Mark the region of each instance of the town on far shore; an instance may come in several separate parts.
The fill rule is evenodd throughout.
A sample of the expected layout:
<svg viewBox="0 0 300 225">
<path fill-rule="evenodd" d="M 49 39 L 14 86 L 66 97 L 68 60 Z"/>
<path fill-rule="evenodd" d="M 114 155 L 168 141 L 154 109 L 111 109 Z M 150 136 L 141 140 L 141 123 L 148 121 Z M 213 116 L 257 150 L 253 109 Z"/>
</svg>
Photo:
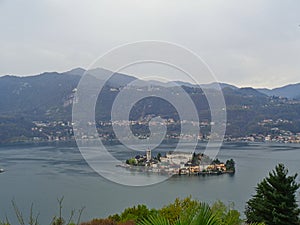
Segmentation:
<svg viewBox="0 0 300 225">
<path fill-rule="evenodd" d="M 202 153 L 184 152 L 169 152 L 164 155 L 159 153 L 154 157 L 152 157 L 151 150 L 148 149 L 145 155 L 137 155 L 134 157 L 126 160 L 126 164 L 121 166 L 129 169 L 147 172 L 151 172 L 160 174 L 175 175 L 210 175 L 231 174 L 235 174 L 235 161 L 232 159 L 227 160 L 225 163 L 216 158 L 217 159 L 212 160 L 206 155 Z"/>
</svg>

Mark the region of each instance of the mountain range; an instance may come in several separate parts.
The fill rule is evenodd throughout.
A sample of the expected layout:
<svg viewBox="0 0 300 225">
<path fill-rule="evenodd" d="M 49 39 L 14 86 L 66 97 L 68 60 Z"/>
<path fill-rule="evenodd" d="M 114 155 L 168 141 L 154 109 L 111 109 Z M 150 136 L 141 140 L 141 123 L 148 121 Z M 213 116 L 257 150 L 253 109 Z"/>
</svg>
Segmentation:
<svg viewBox="0 0 300 225">
<path fill-rule="evenodd" d="M 96 119 L 99 121 L 105 121 L 110 120 L 110 111 L 115 98 L 123 87 L 128 85 L 133 92 L 138 91 L 147 91 L 147 87 L 159 87 L 159 91 L 168 90 L 175 92 L 178 86 L 182 86 L 186 92 L 190 95 L 195 104 L 198 111 L 200 120 L 206 121 L 210 121 L 210 116 L 208 104 L 202 89 L 212 91 L 221 86 L 224 96 L 227 109 L 227 116 L 228 124 L 226 134 L 234 136 L 261 132 L 266 133 L 272 127 L 261 127 L 260 122 L 266 119 L 291 121 L 290 123 L 280 124 L 276 127 L 294 132 L 300 132 L 300 97 L 300 83 L 296 84 L 292 84 L 274 89 L 257 89 L 249 87 L 241 88 L 225 83 L 214 83 L 201 85 L 201 90 L 198 85 L 180 81 L 177 81 L 165 83 L 157 81 L 146 81 L 124 74 L 116 73 L 106 82 L 101 94 L 101 98 L 98 99 L 96 110 Z M 47 72 L 33 76 L 11 76 L 9 75 L 0 77 L 0 140 L 9 138 L 11 132 L 20 135 L 25 135 L 27 130 L 31 127 L 34 121 L 71 121 L 72 104 L 74 99 L 74 93 L 79 82 L 84 73 L 91 74 L 97 74 L 98 79 L 93 78 L 95 83 L 104 83 L 103 77 L 112 73 L 108 70 L 98 68 L 87 71 L 81 68 L 77 68 L 66 72 L 61 73 L 55 72 Z M 178 118 L 176 111 L 171 105 L 157 98 L 148 98 L 135 105 L 132 111 L 131 119 L 136 120 L 140 120 L 150 115 L 158 115 L 168 118 Z"/>
<path fill-rule="evenodd" d="M 267 88 L 261 89 L 256 89 L 259 91 L 269 96 L 278 96 L 285 97 L 289 99 L 300 99 L 300 83 L 295 83 L 297 84 L 290 84 L 285 86 L 272 89 L 265 89 Z"/>
</svg>

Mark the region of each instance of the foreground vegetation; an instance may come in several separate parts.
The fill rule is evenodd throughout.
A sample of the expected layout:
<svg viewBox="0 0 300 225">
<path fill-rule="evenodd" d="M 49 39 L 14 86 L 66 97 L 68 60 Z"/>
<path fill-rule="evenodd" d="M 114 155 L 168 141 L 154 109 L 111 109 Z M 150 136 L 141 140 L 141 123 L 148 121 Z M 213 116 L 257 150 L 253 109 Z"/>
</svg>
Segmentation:
<svg viewBox="0 0 300 225">
<path fill-rule="evenodd" d="M 219 200 L 211 206 L 205 203 L 201 203 L 200 201 L 192 199 L 190 196 L 184 199 L 177 198 L 174 202 L 167 205 L 160 209 L 150 209 L 145 205 L 139 205 L 127 208 L 120 214 L 115 214 L 103 219 L 97 218 L 87 222 L 79 222 L 82 210 L 81 210 L 75 224 L 74 212 L 72 212 L 69 218 L 63 218 L 61 213 L 62 205 L 62 199 L 59 200 L 59 215 L 55 217 L 51 223 L 51 225 L 121 225 L 127 225 L 174 224 L 178 225 L 183 224 L 202 224 L 233 225 L 237 225 L 242 223 L 239 212 L 233 208 L 233 203 L 227 206 Z M 18 221 L 20 225 L 30 224 L 31 225 L 39 225 L 38 216 L 34 216 L 32 211 L 32 209 L 27 223 L 22 214 L 14 203 L 13 203 Z M 0 223 L 0 225 L 11 225 L 8 220 L 4 222 Z"/>
<path fill-rule="evenodd" d="M 267 225 L 278 225 L 282 224 L 291 225 L 299 225 L 300 223 L 299 217 L 300 211 L 296 199 L 296 193 L 300 186 L 296 181 L 297 174 L 292 176 L 288 176 L 288 171 L 283 164 L 279 164 L 273 171 L 268 174 L 270 175 L 257 185 L 256 190 L 256 194 L 247 202 L 245 214 L 248 222 L 259 222 L 263 221 Z"/>
<path fill-rule="evenodd" d="M 300 186 L 296 181 L 297 174 L 289 177 L 288 171 L 283 164 L 279 164 L 262 182 L 257 185 L 256 194 L 247 202 L 245 214 L 246 216 L 246 221 L 242 220 L 239 212 L 233 208 L 233 204 L 226 205 L 219 200 L 210 206 L 208 204 L 195 200 L 190 197 L 183 199 L 176 199 L 174 202 L 159 209 L 150 209 L 145 205 L 139 205 L 127 208 L 121 213 L 113 215 L 103 219 L 97 218 L 87 222 L 79 222 L 83 209 L 79 210 L 77 218 L 74 219 L 75 211 L 72 211 L 68 219 L 62 217 L 62 199 L 58 200 L 59 206 L 59 215 L 54 218 L 50 225 L 241 225 L 245 224 L 268 225 L 300 225 L 300 220 L 299 218 L 300 210 L 296 200 L 296 193 Z M 14 202 L 13 203 L 16 215 L 20 225 L 39 225 L 38 216 L 33 216 L 32 207 L 31 208 L 29 217 L 27 222 Z M 7 220 L 0 223 L 0 225 L 13 225 Z"/>
</svg>

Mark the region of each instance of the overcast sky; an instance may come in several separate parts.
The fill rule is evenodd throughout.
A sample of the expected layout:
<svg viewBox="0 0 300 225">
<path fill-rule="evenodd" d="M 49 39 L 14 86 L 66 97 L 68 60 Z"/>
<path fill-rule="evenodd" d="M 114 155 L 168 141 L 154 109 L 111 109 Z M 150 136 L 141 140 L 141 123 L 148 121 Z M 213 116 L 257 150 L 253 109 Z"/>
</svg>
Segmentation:
<svg viewBox="0 0 300 225">
<path fill-rule="evenodd" d="M 198 0 L 62 0 L 0 0 L 0 75 L 12 74 L 17 75 L 29 75 L 38 74 L 45 71 L 66 71 L 72 68 L 79 67 L 87 68 L 96 58 L 117 45 L 143 40 L 160 40 L 173 42 L 185 46 L 200 55 L 215 73 L 219 81 L 241 86 L 266 87 L 275 87 L 287 84 L 300 82 L 300 1 L 280 0 L 222 0 L 218 1 L 210 0 L 204 1 Z"/>
</svg>

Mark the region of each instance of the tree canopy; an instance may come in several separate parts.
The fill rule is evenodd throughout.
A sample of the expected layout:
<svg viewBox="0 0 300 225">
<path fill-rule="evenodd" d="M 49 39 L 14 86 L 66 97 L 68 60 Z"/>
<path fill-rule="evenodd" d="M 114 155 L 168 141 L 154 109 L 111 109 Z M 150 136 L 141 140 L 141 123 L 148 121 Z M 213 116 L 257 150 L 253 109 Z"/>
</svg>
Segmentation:
<svg viewBox="0 0 300 225">
<path fill-rule="evenodd" d="M 299 225 L 300 223 L 299 216 L 300 210 L 297 204 L 296 197 L 296 193 L 300 185 L 296 181 L 297 174 L 292 176 L 288 176 L 288 171 L 283 164 L 279 164 L 273 171 L 269 173 L 269 176 L 262 180 L 262 182 L 257 185 L 256 190 L 256 194 L 247 202 L 245 214 L 247 218 L 247 222 L 263 222 L 267 225 L 282 225 L 286 224 L 293 225 Z"/>
</svg>

